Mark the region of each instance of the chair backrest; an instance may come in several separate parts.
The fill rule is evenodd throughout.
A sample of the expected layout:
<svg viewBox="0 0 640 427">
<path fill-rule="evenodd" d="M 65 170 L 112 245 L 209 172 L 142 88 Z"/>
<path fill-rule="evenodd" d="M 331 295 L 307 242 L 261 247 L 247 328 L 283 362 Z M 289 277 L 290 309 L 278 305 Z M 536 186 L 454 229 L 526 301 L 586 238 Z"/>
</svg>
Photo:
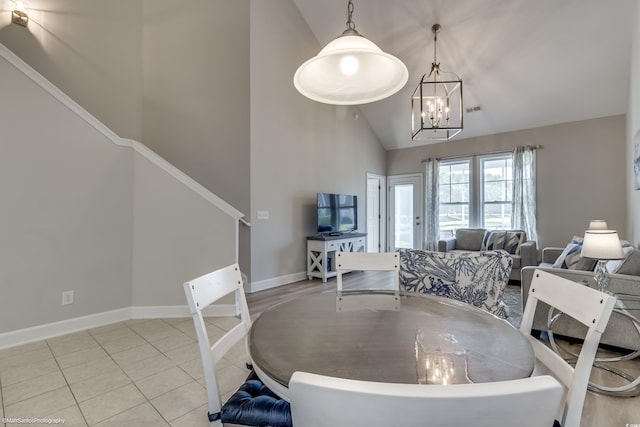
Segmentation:
<svg viewBox="0 0 640 427">
<path fill-rule="evenodd" d="M 615 297 L 598 291 L 589 287 L 541 270 L 536 270 L 529 291 L 528 299 L 523 314 L 520 329 L 529 339 L 535 351 L 537 362 L 536 370 L 543 368 L 547 369 L 565 385 L 566 393 L 559 418 L 562 427 L 579 427 L 591 370 L 602 333 L 606 327 L 615 303 Z M 542 342 L 531 336 L 533 321 L 538 301 L 543 302 L 586 326 L 587 332 L 577 360 L 574 365 L 569 363 Z"/>
<path fill-rule="evenodd" d="M 379 253 L 369 252 L 336 252 L 336 259 L 337 287 L 338 293 L 343 291 L 342 273 L 353 270 L 370 271 L 392 271 L 393 275 L 394 287 L 392 291 L 399 292 L 399 275 L 400 261 L 398 252 Z"/>
<path fill-rule="evenodd" d="M 509 313 L 508 307 L 503 300 L 503 294 L 509 280 L 513 264 L 513 257 L 504 250 L 473 252 L 444 252 L 409 249 L 399 249 L 400 257 L 400 284 L 404 292 L 409 292 L 433 294 L 453 299 L 476 306 L 500 317 L 507 318 Z"/>
<path fill-rule="evenodd" d="M 299 427 L 352 427 L 357 426 L 378 427 L 456 427 L 465 426 L 484 427 L 507 426 L 530 427 L 551 427 L 562 397 L 562 385 L 551 376 L 529 377 L 517 380 L 487 383 L 443 385 L 425 384 L 401 384 L 360 381 L 329 377 L 302 372 L 295 372 L 289 384 L 293 425 Z"/>
<path fill-rule="evenodd" d="M 216 376 L 215 365 L 231 348 L 244 338 L 251 325 L 250 317 L 247 303 L 243 288 L 242 276 L 238 265 L 234 264 L 199 277 L 183 284 L 189 308 L 193 318 L 199 346 L 205 377 L 210 413 L 220 413 L 222 403 L 220 391 Z M 235 309 L 229 310 L 228 305 L 221 305 L 207 314 L 218 317 L 239 317 L 239 323 L 232 328 L 212 345 L 209 340 L 203 314 L 205 309 L 229 294 L 235 294 Z"/>
</svg>

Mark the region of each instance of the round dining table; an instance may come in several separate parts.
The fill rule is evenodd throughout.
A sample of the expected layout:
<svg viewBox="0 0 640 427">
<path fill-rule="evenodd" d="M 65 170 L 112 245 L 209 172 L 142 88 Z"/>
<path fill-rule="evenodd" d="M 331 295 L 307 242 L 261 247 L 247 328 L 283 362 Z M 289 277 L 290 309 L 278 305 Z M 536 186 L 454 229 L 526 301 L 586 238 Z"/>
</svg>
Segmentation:
<svg viewBox="0 0 640 427">
<path fill-rule="evenodd" d="M 288 383 L 295 370 L 335 377 L 378 382 L 421 384 L 446 384 L 502 381 L 527 377 L 533 372 L 535 356 L 528 339 L 508 322 L 476 307 L 446 298 L 421 294 L 400 295 L 386 292 L 338 294 L 334 291 L 304 296 L 284 302 L 265 310 L 253 323 L 247 337 L 247 345 L 255 371 L 267 386 L 284 399 L 288 399 Z"/>
</svg>

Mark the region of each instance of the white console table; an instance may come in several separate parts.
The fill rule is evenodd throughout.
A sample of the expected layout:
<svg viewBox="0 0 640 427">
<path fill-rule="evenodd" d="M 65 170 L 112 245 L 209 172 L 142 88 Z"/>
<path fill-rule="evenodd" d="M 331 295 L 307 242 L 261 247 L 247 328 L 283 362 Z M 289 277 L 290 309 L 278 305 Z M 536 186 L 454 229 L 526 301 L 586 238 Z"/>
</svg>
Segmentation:
<svg viewBox="0 0 640 427">
<path fill-rule="evenodd" d="M 328 278 L 336 276 L 335 256 L 336 252 L 366 252 L 366 233 L 346 233 L 340 236 L 320 235 L 307 236 L 307 274 L 309 281 L 315 277 L 320 278 L 325 282 Z"/>
</svg>

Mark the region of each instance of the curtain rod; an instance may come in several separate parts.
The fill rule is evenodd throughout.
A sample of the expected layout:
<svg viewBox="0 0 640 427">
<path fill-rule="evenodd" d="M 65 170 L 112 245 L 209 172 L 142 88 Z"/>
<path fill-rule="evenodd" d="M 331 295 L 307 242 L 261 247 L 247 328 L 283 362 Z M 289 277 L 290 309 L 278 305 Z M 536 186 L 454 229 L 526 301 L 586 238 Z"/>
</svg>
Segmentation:
<svg viewBox="0 0 640 427">
<path fill-rule="evenodd" d="M 509 153 L 514 150 L 501 150 L 499 151 L 488 152 L 482 153 L 477 153 L 461 155 L 449 156 L 442 157 L 440 158 L 436 158 L 438 161 L 472 157 L 481 156 L 486 156 L 490 155 L 499 154 Z M 527 145 L 523 148 L 528 148 L 536 150 L 541 149 L 544 147 L 541 145 Z M 425 163 L 433 158 L 422 159 L 420 163 Z"/>
</svg>

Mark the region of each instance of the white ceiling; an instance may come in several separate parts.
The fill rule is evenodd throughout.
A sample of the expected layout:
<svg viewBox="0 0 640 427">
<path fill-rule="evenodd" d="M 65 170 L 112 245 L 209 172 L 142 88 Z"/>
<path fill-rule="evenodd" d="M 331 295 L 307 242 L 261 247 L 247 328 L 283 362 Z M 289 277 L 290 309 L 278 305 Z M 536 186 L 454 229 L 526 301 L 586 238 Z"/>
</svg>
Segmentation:
<svg viewBox="0 0 640 427">
<path fill-rule="evenodd" d="M 359 107 L 386 149 L 398 149 L 431 143 L 431 141 L 411 141 L 411 95 L 423 74 L 428 73 L 433 57 L 433 37 L 431 26 L 437 22 L 442 26 L 437 45 L 437 58 L 443 70 L 455 72 L 463 79 L 464 107 L 482 106 L 479 112 L 465 113 L 463 131 L 453 140 L 626 113 L 627 105 L 634 4 L 635 0 L 354 0 L 353 21 L 358 32 L 404 62 L 409 71 L 409 82 L 393 97 Z M 347 0 L 292 0 L 322 46 L 340 35 L 346 27 Z"/>
</svg>

